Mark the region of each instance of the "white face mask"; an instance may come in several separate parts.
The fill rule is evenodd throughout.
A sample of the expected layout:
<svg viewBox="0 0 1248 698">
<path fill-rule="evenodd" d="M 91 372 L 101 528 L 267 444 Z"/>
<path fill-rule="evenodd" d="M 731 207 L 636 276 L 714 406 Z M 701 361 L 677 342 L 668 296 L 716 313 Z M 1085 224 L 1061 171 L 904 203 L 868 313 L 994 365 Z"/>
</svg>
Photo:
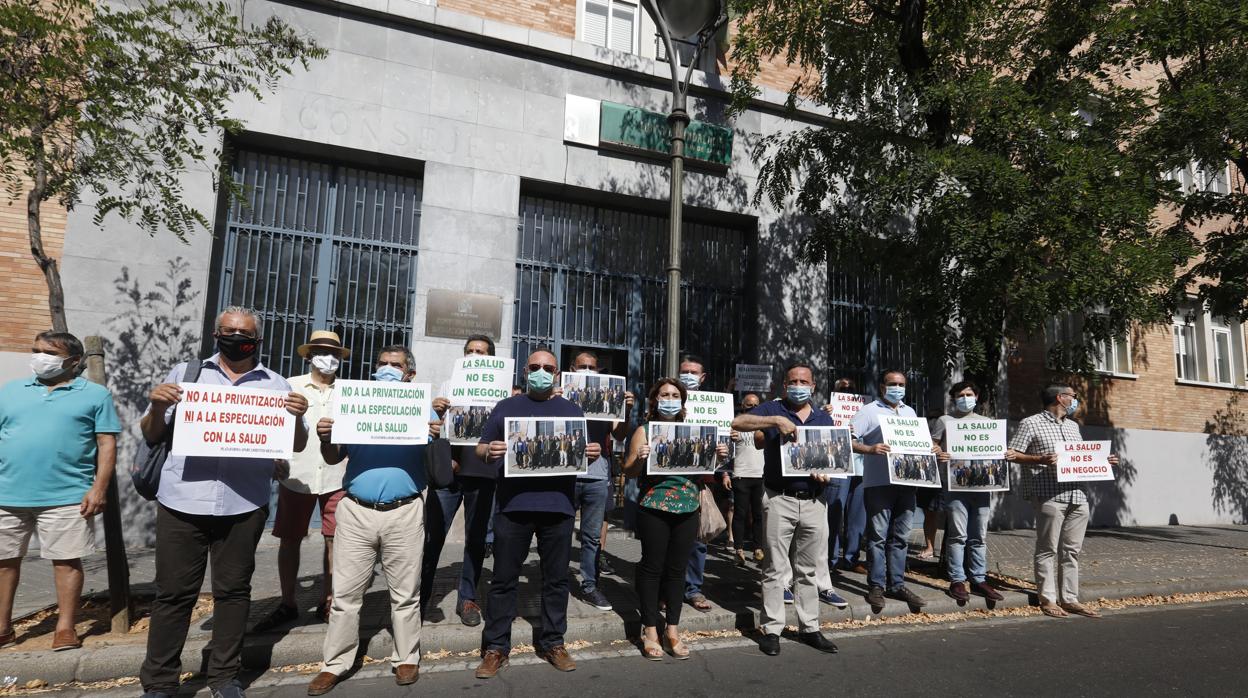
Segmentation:
<svg viewBox="0 0 1248 698">
<path fill-rule="evenodd" d="M 316 370 L 325 375 L 334 375 L 340 366 L 340 359 L 333 355 L 322 354 L 311 357 L 310 363 Z"/>
<path fill-rule="evenodd" d="M 36 352 L 31 355 L 30 366 L 33 373 L 39 378 L 45 380 L 49 380 L 58 376 L 65 372 L 63 365 L 66 358 L 59 356 L 40 352 Z"/>
</svg>

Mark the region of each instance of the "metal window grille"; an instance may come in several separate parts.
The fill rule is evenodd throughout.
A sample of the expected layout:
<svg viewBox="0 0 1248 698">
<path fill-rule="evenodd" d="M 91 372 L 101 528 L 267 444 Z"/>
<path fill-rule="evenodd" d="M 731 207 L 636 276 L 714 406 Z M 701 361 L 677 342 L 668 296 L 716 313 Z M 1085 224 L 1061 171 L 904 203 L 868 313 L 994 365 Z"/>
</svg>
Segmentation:
<svg viewBox="0 0 1248 698">
<path fill-rule="evenodd" d="M 550 345 L 559 357 L 565 345 L 627 351 L 629 388 L 640 394 L 663 373 L 667 283 L 665 273 L 668 233 L 667 216 L 523 195 L 520 206 L 518 268 L 513 349 L 519 375 L 524 357 L 537 346 Z M 721 389 L 731 375 L 742 346 L 742 295 L 748 254 L 746 236 L 742 229 L 685 221 L 682 291 L 682 348 L 704 357 L 712 389 Z"/>
<path fill-rule="evenodd" d="M 238 151 L 231 172 L 244 189 L 242 198 L 229 200 L 218 271 L 219 289 L 213 314 L 230 305 L 251 306 L 263 317 L 262 362 L 286 377 L 306 372 L 306 364 L 294 351 L 316 328 L 336 331 L 352 352 L 339 374 L 356 379 L 369 374 L 377 349 L 390 343 L 411 346 L 422 180 L 415 177 L 362 170 L 334 164 L 250 151 Z"/>
<path fill-rule="evenodd" d="M 862 274 L 831 267 L 828 271 L 829 283 L 829 306 L 828 329 L 829 351 L 829 375 L 832 380 L 844 377 L 854 379 L 860 392 L 871 394 L 877 392 L 878 373 L 888 367 L 906 371 L 909 404 L 922 416 L 927 408 L 927 377 L 920 369 L 923 363 L 920 347 L 911 339 L 916 329 L 898 319 L 896 311 L 896 290 L 892 280 L 873 274 Z"/>
</svg>

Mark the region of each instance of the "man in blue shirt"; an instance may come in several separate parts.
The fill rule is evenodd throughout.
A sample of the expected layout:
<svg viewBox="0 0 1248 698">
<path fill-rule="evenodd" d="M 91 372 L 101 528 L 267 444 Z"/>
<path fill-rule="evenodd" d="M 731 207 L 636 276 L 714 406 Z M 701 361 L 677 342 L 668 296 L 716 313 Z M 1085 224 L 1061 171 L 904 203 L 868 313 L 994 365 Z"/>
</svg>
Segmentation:
<svg viewBox="0 0 1248 698">
<path fill-rule="evenodd" d="M 213 698 L 241 698 L 244 694 L 237 680 L 248 613 L 256 547 L 265 527 L 276 468 L 272 458 L 185 457 L 169 455 L 162 469 L 157 497 L 155 576 L 157 593 L 153 603 L 147 652 L 139 675 L 147 698 L 169 698 L 177 693 L 180 681 L 182 649 L 210 556 L 214 602 L 212 649 L 205 674 Z M 295 417 L 294 451 L 302 451 L 309 435 L 303 416 L 309 406 L 305 396 L 293 391 L 286 379 L 265 367 L 257 357 L 262 338 L 259 314 L 254 310 L 231 305 L 218 315 L 214 335 L 219 352 L 203 362 L 197 383 L 284 391 L 286 411 Z M 179 384 L 188 366 L 184 363 L 174 366 L 165 381 L 151 390 L 149 407 L 139 423 L 147 443 L 161 442 L 174 427 L 175 409 L 183 394 Z"/>
<path fill-rule="evenodd" d="M 764 565 L 761 651 L 772 657 L 780 653 L 779 639 L 785 625 L 784 585 L 791 579 L 801 642 L 821 651 L 835 654 L 837 646 L 819 631 L 818 565 L 827 566 L 827 507 L 819 496 L 829 476 L 813 473 L 806 477 L 782 477 L 780 448 L 795 438 L 797 426 L 833 426 L 831 416 L 811 405 L 815 383 L 811 366 L 795 362 L 785 370 L 783 399 L 766 402 L 734 419 L 732 429 L 741 432 L 763 431 L 765 497 L 763 504 L 767 553 Z"/>
<path fill-rule="evenodd" d="M 880 399 L 863 406 L 852 420 L 851 430 L 858 440 L 853 442 L 853 451 L 864 455 L 864 499 L 869 523 L 867 533 L 868 573 L 869 591 L 867 599 L 875 613 L 883 608 L 886 597 L 904 601 L 913 609 L 921 608 L 927 602 L 904 585 L 908 543 L 916 500 L 916 486 L 892 485 L 889 475 L 889 446 L 884 442 L 880 424 L 880 416 L 917 417 L 915 411 L 903 403 L 907 382 L 906 375 L 898 370 L 890 369 L 883 372 L 880 379 Z M 940 447 L 933 445 L 932 452 L 941 455 Z"/>
<path fill-rule="evenodd" d="M 423 495 L 427 482 L 424 445 L 331 444 L 333 418 L 321 418 L 316 427 L 324 460 L 332 465 L 348 459 L 343 484 L 346 494 L 338 507 L 333 566 L 333 594 L 325 643 L 323 666 L 306 691 L 313 697 L 330 692 L 354 663 L 359 649 L 359 614 L 379 556 L 391 600 L 391 630 L 396 650 L 391 661 L 397 685 L 404 686 L 417 682 L 420 657 L 420 585 L 424 541 L 425 509 Z M 414 375 L 409 351 L 401 345 L 381 348 L 373 380 L 400 382 Z M 429 438 L 439 437 L 440 421 L 430 420 Z"/>
<path fill-rule="evenodd" d="M 539 477 L 507 477 L 502 470 L 507 447 L 504 421 L 508 418 L 535 417 L 584 418 L 583 410 L 554 393 L 560 373 L 555 355 L 544 347 L 528 355 L 524 369 L 527 392 L 498 402 L 485 425 L 476 454 L 498 468 L 497 509 L 494 520 L 494 564 L 482 636 L 482 660 L 476 671 L 477 678 L 490 679 L 507 664 L 511 646 L 511 629 L 517 614 L 518 578 L 536 534 L 542 574 L 541 623 L 536 642 L 536 654 L 562 671 L 573 671 L 576 666 L 564 644 L 569 587 L 569 569 L 576 480 L 574 475 Z M 588 442 L 584 453 L 591 462 L 601 455 L 600 444 Z"/>
<path fill-rule="evenodd" d="M 0 648 L 17 638 L 10 622 L 22 562 L 33 532 L 38 532 L 41 556 L 53 562 L 59 612 L 52 645 L 54 652 L 82 646 L 74 628 L 84 578 L 81 557 L 95 551 L 93 517 L 104 509 L 106 488 L 114 472 L 117 434 L 121 429 L 109 390 L 77 376 L 84 353 L 82 344 L 73 334 L 49 331 L 38 334 L 32 348 L 31 377 L 10 382 L 0 389 Z"/>
</svg>

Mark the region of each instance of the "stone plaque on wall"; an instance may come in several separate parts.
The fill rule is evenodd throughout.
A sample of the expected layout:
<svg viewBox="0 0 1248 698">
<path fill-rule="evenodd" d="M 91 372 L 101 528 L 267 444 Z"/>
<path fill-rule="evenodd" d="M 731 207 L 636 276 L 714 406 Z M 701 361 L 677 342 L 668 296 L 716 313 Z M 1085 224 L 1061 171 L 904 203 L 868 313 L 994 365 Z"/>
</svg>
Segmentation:
<svg viewBox="0 0 1248 698">
<path fill-rule="evenodd" d="M 428 294 L 425 335 L 461 339 L 477 334 L 485 335 L 496 341 L 500 338 L 503 299 L 497 296 L 438 289 L 431 289 Z"/>
</svg>

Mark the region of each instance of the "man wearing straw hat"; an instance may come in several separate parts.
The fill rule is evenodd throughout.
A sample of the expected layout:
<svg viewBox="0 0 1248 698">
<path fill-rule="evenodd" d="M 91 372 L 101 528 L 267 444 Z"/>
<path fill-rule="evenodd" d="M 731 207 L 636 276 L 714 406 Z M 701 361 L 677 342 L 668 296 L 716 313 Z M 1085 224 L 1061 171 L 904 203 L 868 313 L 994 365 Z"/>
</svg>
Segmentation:
<svg viewBox="0 0 1248 698">
<path fill-rule="evenodd" d="M 317 604 L 316 615 L 322 621 L 326 620 L 332 592 L 332 551 L 335 528 L 335 512 L 344 492 L 342 484 L 346 461 L 330 465 L 321 456 L 319 443 L 309 440 L 309 445 L 293 454 L 288 477 L 280 482 L 273 535 L 279 538 L 278 569 L 282 597 L 279 605 L 253 628 L 253 632 L 264 632 L 294 621 L 299 615 L 296 594 L 302 540 L 307 536 L 313 510 L 320 505 L 321 533 L 324 540 L 322 598 Z M 311 364 L 308 374 L 288 378 L 292 389 L 306 397 L 309 405 L 307 415 L 308 423 L 315 424 L 323 417 L 330 417 L 335 390 L 335 378 L 342 361 L 350 355 L 350 350 L 344 347 L 337 333 L 325 329 L 312 332 L 309 341 L 297 348 L 297 354 Z"/>
</svg>

